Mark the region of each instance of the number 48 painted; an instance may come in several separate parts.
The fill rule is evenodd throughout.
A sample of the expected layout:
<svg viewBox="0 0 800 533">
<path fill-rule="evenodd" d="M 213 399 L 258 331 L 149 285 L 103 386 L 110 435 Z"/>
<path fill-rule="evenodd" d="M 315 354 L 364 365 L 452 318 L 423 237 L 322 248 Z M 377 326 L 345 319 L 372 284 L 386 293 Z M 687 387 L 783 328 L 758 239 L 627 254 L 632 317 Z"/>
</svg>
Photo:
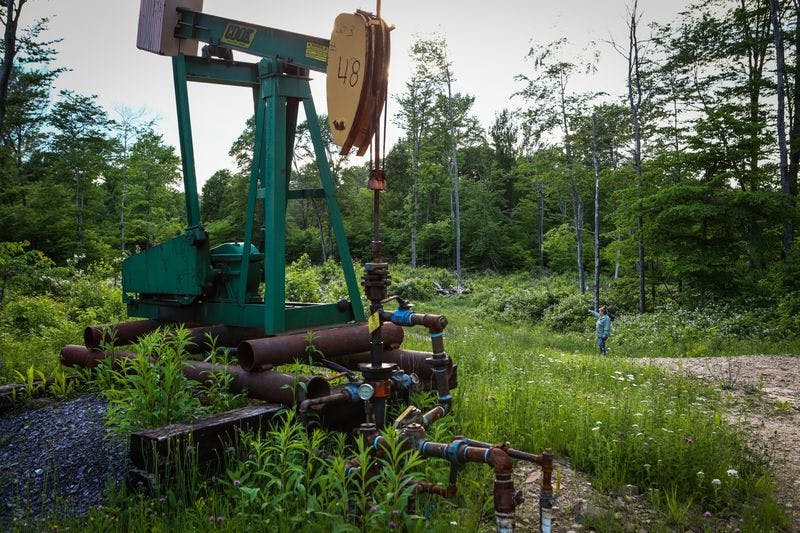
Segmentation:
<svg viewBox="0 0 800 533">
<path fill-rule="evenodd" d="M 343 57 L 340 56 L 337 71 L 337 78 L 342 79 L 342 84 L 349 83 L 350 87 L 354 87 L 358 83 L 360 67 L 360 60 L 353 58 L 352 63 L 349 59 L 345 59 L 344 69 L 342 69 L 342 63 Z"/>
</svg>

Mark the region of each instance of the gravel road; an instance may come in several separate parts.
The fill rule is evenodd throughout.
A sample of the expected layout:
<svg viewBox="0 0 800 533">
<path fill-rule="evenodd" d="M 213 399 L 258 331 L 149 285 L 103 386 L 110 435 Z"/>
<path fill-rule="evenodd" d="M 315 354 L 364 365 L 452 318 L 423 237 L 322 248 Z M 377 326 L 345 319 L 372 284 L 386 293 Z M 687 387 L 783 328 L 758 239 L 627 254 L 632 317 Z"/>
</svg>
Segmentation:
<svg viewBox="0 0 800 533">
<path fill-rule="evenodd" d="M 102 503 L 107 482 L 121 483 L 129 467 L 124 441 L 108 440 L 103 418 L 106 410 L 106 402 L 97 395 L 84 395 L 67 401 L 49 403 L 38 408 L 13 412 L 0 417 L 0 531 L 13 520 L 32 520 L 54 512 L 60 515 L 79 515 Z"/>
</svg>

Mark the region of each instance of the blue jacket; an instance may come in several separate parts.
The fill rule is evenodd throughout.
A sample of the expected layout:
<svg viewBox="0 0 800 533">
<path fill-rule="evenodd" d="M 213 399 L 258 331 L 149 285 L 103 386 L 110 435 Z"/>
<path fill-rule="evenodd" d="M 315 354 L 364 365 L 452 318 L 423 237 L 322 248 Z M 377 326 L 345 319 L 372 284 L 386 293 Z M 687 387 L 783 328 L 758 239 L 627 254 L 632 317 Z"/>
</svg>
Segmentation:
<svg viewBox="0 0 800 533">
<path fill-rule="evenodd" d="M 611 329 L 611 319 L 607 314 L 602 316 L 597 312 L 590 310 L 590 313 L 597 318 L 596 327 L 596 333 L 597 337 L 606 337 L 610 335 Z"/>
</svg>

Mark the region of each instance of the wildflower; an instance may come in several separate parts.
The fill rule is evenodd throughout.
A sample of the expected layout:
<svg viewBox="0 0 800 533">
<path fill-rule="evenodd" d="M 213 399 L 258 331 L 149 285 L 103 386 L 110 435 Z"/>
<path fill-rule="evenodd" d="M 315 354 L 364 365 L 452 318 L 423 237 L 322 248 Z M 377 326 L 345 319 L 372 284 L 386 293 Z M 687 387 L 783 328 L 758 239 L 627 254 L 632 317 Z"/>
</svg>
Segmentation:
<svg viewBox="0 0 800 533">
<path fill-rule="evenodd" d="M 703 479 L 705 474 L 704 473 L 703 471 L 698 471 L 696 475 L 697 475 L 698 478 L 702 480 Z"/>
<path fill-rule="evenodd" d="M 215 520 L 215 516 L 211 515 L 209 517 L 209 521 L 212 522 L 216 521 Z"/>
<path fill-rule="evenodd" d="M 637 413 L 639 412 L 635 413 L 634 414 L 633 416 L 637 417 L 641 417 L 644 415 L 641 413 Z"/>
<path fill-rule="evenodd" d="M 688 436 L 686 437 L 685 438 L 685 442 L 690 445 L 694 443 L 694 441 L 692 437 Z"/>
<path fill-rule="evenodd" d="M 220 523 L 222 523 L 224 521 L 224 517 L 222 516 L 218 516 L 217 518 L 217 522 Z"/>
<path fill-rule="evenodd" d="M 727 470 L 727 474 L 729 477 L 733 477 L 738 478 L 739 476 L 739 474 L 737 470 L 733 469 L 729 469 Z"/>
<path fill-rule="evenodd" d="M 450 525 L 455 527 L 456 526 L 459 524 L 455 521 L 450 521 Z"/>
<path fill-rule="evenodd" d="M 391 529 L 395 529 L 397 527 L 397 523 L 393 521 L 389 521 L 389 523 L 388 524 Z"/>
<path fill-rule="evenodd" d="M 601 429 L 600 427 L 594 427 L 590 430 L 593 431 L 597 431 Z"/>
<path fill-rule="evenodd" d="M 710 518 L 712 515 L 712 513 L 708 511 L 705 511 L 703 516 L 707 518 Z"/>
<path fill-rule="evenodd" d="M 716 478 L 714 478 L 711 483 L 714 485 L 719 486 L 721 485 L 721 480 Z"/>
<path fill-rule="evenodd" d="M 646 463 L 643 465 L 645 469 L 649 471 L 649 470 L 651 467 L 652 466 L 648 463 Z"/>
<path fill-rule="evenodd" d="M 371 512 L 376 512 L 378 510 L 378 506 L 376 505 L 372 505 L 369 510 Z"/>
</svg>

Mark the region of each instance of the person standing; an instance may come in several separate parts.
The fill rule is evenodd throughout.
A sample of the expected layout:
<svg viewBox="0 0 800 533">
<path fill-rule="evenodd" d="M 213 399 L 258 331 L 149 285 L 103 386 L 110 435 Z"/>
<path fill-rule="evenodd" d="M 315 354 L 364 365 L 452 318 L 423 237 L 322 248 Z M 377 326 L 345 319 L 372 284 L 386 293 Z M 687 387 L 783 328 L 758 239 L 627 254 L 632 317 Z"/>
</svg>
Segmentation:
<svg viewBox="0 0 800 533">
<path fill-rule="evenodd" d="M 607 307 L 604 305 L 599 308 L 599 313 L 589 309 L 589 311 L 593 316 L 597 318 L 596 329 L 597 342 L 601 355 L 608 355 L 606 343 L 611 331 L 611 320 L 607 313 Z"/>
</svg>

